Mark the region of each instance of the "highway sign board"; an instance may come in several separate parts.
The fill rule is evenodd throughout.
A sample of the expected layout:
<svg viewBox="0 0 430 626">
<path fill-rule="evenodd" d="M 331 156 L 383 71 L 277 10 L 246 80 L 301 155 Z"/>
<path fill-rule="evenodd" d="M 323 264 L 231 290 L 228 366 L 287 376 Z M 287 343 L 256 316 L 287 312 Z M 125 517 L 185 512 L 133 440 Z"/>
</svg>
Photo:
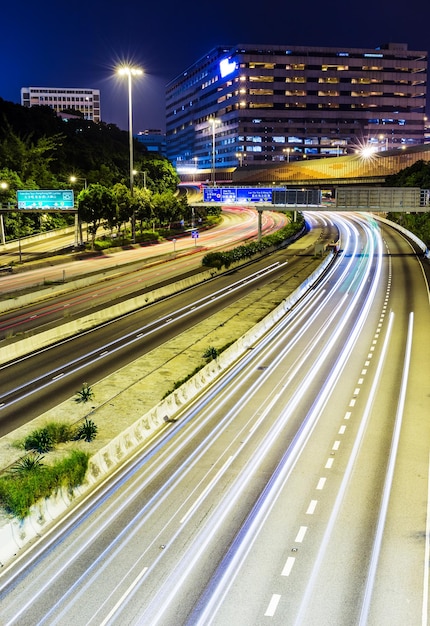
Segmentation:
<svg viewBox="0 0 430 626">
<path fill-rule="evenodd" d="M 254 188 L 248 187 L 226 187 L 212 188 L 208 187 L 203 189 L 203 202 L 220 202 L 224 204 L 247 203 L 257 203 L 259 202 L 272 203 L 272 196 L 274 191 L 281 191 L 285 188 L 266 188 L 258 187 Z"/>
<path fill-rule="evenodd" d="M 75 209 L 74 204 L 74 195 L 73 190 L 17 190 L 17 205 L 19 210 L 38 211 L 67 211 Z"/>
</svg>

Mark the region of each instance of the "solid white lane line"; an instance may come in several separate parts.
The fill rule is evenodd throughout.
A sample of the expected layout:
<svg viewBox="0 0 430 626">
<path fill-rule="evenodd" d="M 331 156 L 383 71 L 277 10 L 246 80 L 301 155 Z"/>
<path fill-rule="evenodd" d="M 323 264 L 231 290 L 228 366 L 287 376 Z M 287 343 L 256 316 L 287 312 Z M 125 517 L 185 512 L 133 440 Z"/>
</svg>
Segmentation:
<svg viewBox="0 0 430 626">
<path fill-rule="evenodd" d="M 382 543 L 383 533 L 387 515 L 389 501 L 393 479 L 398 448 L 405 402 L 410 363 L 410 358 L 412 347 L 413 325 L 414 315 L 410 312 L 404 363 L 398 403 L 388 463 L 382 496 L 379 517 L 372 549 L 372 554 L 368 572 L 360 617 L 359 626 L 366 626 L 368 620 L 368 616 L 376 575 L 377 566 Z"/>
<path fill-rule="evenodd" d="M 127 597 L 136 586 L 140 580 L 147 571 L 148 567 L 144 567 L 139 574 L 124 593 L 106 617 L 100 624 L 100 626 L 104 626 L 108 623 L 111 618 Z"/>
<path fill-rule="evenodd" d="M 180 521 L 180 525 L 189 518 L 194 511 L 204 499 L 208 493 L 224 473 L 231 463 L 234 457 L 230 456 L 216 474 L 185 514 Z"/>
<path fill-rule="evenodd" d="M 427 509 L 426 522 L 426 535 L 424 559 L 423 593 L 422 614 L 422 626 L 428 626 L 429 614 L 429 569 L 428 564 L 430 560 L 430 453 L 429 455 L 428 478 Z"/>
</svg>

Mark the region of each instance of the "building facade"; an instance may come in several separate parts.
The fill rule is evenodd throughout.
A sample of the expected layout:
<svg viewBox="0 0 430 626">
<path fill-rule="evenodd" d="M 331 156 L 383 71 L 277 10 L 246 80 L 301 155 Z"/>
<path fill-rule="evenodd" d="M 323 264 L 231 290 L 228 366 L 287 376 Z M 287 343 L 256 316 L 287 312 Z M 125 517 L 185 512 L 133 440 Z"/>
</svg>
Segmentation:
<svg viewBox="0 0 430 626">
<path fill-rule="evenodd" d="M 166 155 L 166 138 L 165 134 L 159 129 L 147 129 L 143 131 L 140 131 L 134 136 L 136 140 L 145 146 L 148 152 L 157 153 L 165 157 Z"/>
<path fill-rule="evenodd" d="M 100 101 L 100 91 L 97 89 L 75 88 L 52 88 L 31 87 L 27 88 L 21 88 L 21 105 L 26 107 L 39 106 L 49 106 L 59 114 L 64 117 L 64 113 L 67 111 L 75 110 L 83 115 L 84 119 L 96 122 L 101 122 Z"/>
<path fill-rule="evenodd" d="M 363 49 L 239 44 L 233 47 L 217 47 L 168 84 L 166 90 L 166 128 L 167 156 L 178 169 L 208 169 L 267 165 L 307 158 L 348 155 L 369 144 L 380 150 L 423 144 L 424 138 L 428 52 L 408 50 L 407 44 L 390 43 L 375 49 Z"/>
</svg>

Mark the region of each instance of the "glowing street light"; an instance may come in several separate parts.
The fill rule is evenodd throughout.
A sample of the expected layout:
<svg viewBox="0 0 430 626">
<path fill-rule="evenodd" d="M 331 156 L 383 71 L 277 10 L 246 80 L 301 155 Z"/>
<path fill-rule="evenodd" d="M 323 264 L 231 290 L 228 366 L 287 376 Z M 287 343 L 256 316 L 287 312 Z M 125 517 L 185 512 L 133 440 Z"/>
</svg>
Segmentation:
<svg viewBox="0 0 430 626">
<path fill-rule="evenodd" d="M 83 181 L 84 183 L 84 189 L 87 189 L 87 179 L 85 178 L 81 178 L 74 176 L 76 175 L 71 175 L 69 178 L 69 183 L 70 181 L 73 185 L 74 184 L 79 181 Z"/>
<path fill-rule="evenodd" d="M 291 148 L 286 148 L 282 150 L 284 151 L 283 152 L 287 154 L 287 163 L 291 162 L 290 161 L 290 156 Z"/>
<path fill-rule="evenodd" d="M 128 103 L 129 125 L 129 175 L 130 193 L 132 197 L 133 195 L 133 140 L 133 127 L 132 104 L 132 79 L 143 75 L 143 70 L 138 67 L 125 65 L 117 68 L 117 74 L 120 76 L 127 76 L 128 82 Z M 133 209 L 132 224 L 132 234 L 133 242 L 135 242 L 135 214 Z"/>
<path fill-rule="evenodd" d="M 382 134 L 378 136 L 380 141 L 385 141 L 385 149 L 387 152 L 388 148 L 388 137 Z"/>
<path fill-rule="evenodd" d="M 4 225 L 3 214 L 4 213 L 0 212 L 0 241 L 1 245 L 5 245 L 5 230 Z M 0 181 L 0 192 L 5 193 L 9 190 L 9 183 L 5 181 Z M 1 200 L 0 204 L 0 208 L 2 208 L 3 203 Z"/>
</svg>

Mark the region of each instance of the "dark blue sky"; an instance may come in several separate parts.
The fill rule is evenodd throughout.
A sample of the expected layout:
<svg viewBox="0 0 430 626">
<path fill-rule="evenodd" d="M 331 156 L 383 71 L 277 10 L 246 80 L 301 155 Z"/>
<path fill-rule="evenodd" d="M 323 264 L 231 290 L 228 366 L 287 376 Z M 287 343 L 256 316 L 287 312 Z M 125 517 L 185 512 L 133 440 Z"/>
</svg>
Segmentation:
<svg viewBox="0 0 430 626">
<path fill-rule="evenodd" d="M 102 120 L 116 124 L 124 130 L 128 127 L 127 90 L 125 78 L 122 82 L 114 76 L 114 67 L 123 60 L 133 61 L 145 70 L 145 76 L 133 84 L 134 132 L 150 128 L 164 128 L 164 90 L 167 83 L 215 46 L 242 43 L 300 45 L 325 45 L 374 48 L 386 42 L 405 42 L 411 50 L 430 50 L 430 0 L 418 0 L 408 3 L 397 0 L 356 0 L 351 3 L 340 0 L 282 0 L 261 2 L 246 0 L 219 1 L 214 3 L 166 0 L 162 2 L 143 0 L 68 2 L 61 0 L 6 0 L 1 10 L 0 59 L 0 98 L 19 103 L 21 87 L 76 87 L 99 88 L 101 93 Z"/>
</svg>

